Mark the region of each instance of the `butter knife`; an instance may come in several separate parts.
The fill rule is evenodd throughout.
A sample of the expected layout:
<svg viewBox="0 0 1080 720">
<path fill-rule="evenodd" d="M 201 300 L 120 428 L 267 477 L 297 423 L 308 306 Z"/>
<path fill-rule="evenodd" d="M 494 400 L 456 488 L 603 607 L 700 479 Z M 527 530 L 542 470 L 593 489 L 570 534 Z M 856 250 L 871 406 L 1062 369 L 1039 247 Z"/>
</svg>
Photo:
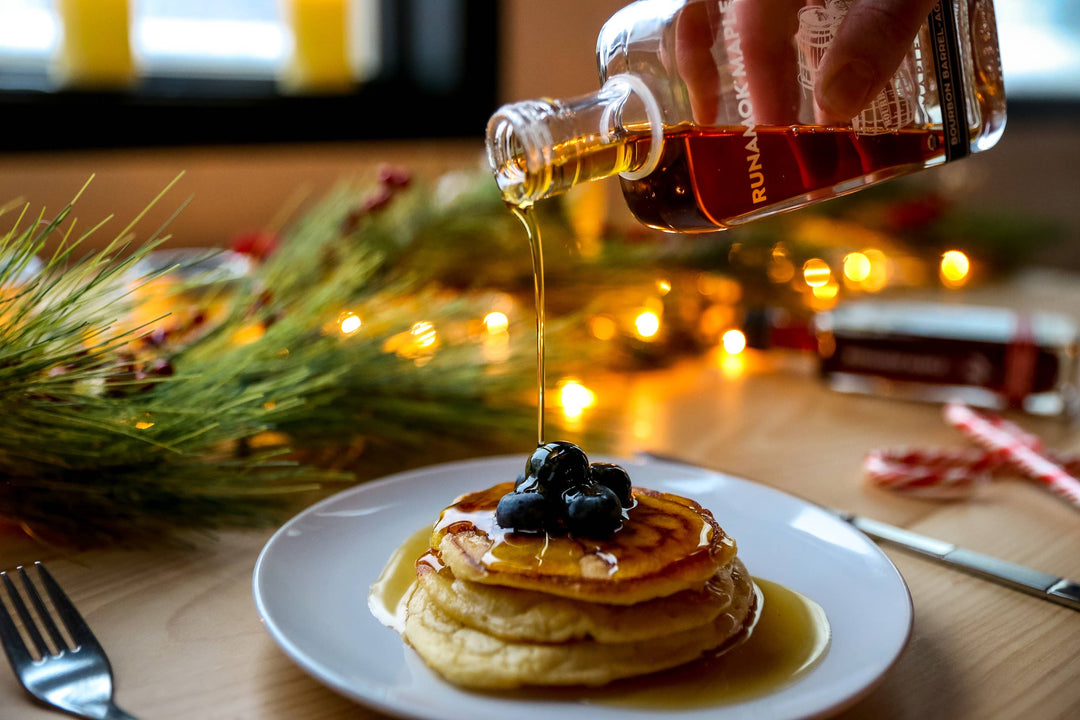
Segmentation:
<svg viewBox="0 0 1080 720">
<path fill-rule="evenodd" d="M 1080 583 L 959 547 L 955 545 L 868 518 L 835 509 L 818 506 L 843 520 L 870 537 L 967 573 L 1075 610 L 1080 611 Z M 643 452 L 642 457 L 690 467 L 698 467 L 689 463 L 657 453 Z"/>
<path fill-rule="evenodd" d="M 840 511 L 829 509 L 834 514 L 868 536 L 931 559 L 970 574 L 1002 585 L 1076 610 L 1080 610 L 1080 585 L 1070 580 L 966 549 L 961 547 L 871 519 Z"/>
</svg>

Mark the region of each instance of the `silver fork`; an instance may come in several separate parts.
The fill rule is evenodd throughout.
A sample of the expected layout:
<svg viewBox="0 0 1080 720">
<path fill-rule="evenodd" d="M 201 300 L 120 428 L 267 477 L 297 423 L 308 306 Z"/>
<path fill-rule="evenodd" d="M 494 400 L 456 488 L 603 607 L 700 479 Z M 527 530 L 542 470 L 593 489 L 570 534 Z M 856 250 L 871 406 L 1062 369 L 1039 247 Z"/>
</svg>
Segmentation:
<svg viewBox="0 0 1080 720">
<path fill-rule="evenodd" d="M 113 703 L 113 683 L 111 667 L 105 652 L 80 614 L 54 579 L 41 563 L 36 562 L 39 580 L 56 612 L 54 618 L 25 569 L 19 566 L 16 571 L 34 614 L 31 613 L 8 573 L 0 572 L 10 603 L 34 649 L 29 648 L 20 633 L 14 617 L 0 596 L 0 641 L 18 678 L 26 690 L 41 702 L 77 716 L 97 720 L 137 720 Z M 66 641 L 57 622 L 65 628 L 73 644 Z"/>
</svg>

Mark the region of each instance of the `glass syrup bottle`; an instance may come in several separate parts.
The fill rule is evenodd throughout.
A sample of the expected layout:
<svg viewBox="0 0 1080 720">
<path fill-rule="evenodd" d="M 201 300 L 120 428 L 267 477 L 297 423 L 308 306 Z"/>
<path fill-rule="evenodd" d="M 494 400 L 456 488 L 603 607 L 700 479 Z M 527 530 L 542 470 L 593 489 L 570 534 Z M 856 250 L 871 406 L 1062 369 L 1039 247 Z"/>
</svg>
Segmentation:
<svg viewBox="0 0 1080 720">
<path fill-rule="evenodd" d="M 847 0 L 775 4 L 767 23 L 756 23 L 761 0 L 638 0 L 616 13 L 600 31 L 597 52 L 602 88 L 593 94 L 565 100 L 542 99 L 513 103 L 500 108 L 488 123 L 487 150 L 493 173 L 507 203 L 522 208 L 583 182 L 619 175 L 626 204 L 642 223 L 662 230 L 685 233 L 711 232 L 851 192 L 876 182 L 948 162 L 994 146 L 1005 127 L 1005 99 L 992 0 L 942 0 L 922 26 L 909 52 L 887 86 L 849 123 L 824 122 L 812 96 L 818 67 L 847 10 Z M 764 43 L 786 49 L 762 63 Z M 774 16 L 780 7 L 791 7 L 790 22 Z"/>
</svg>

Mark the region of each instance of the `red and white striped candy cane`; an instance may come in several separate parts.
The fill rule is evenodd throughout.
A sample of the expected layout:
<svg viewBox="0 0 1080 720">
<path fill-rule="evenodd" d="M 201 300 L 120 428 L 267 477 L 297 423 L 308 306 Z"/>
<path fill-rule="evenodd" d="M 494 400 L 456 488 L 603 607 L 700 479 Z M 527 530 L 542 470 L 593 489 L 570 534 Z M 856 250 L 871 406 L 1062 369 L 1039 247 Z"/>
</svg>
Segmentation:
<svg viewBox="0 0 1080 720">
<path fill-rule="evenodd" d="M 868 454 L 864 462 L 864 472 L 868 480 L 876 486 L 919 497 L 938 499 L 962 499 L 970 496 L 979 484 L 989 480 L 991 473 L 1002 461 L 992 454 L 973 449 L 942 450 L 932 451 L 899 448 L 875 450 Z"/>
<path fill-rule="evenodd" d="M 1005 421 L 993 422 L 961 403 L 950 403 L 945 406 L 944 414 L 947 421 L 989 452 L 998 453 L 1027 477 L 1044 484 L 1057 494 L 1071 503 L 1075 508 L 1080 509 L 1080 480 L 1070 474 L 1066 468 L 1033 448 L 1029 436 L 1021 431 L 1013 432 Z"/>
</svg>

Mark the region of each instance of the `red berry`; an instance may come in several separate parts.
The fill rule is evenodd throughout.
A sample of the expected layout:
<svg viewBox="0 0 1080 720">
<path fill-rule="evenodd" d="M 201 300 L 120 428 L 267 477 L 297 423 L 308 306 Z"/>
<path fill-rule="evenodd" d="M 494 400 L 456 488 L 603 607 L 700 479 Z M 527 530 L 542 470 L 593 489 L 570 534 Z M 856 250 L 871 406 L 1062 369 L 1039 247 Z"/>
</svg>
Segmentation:
<svg viewBox="0 0 1080 720">
<path fill-rule="evenodd" d="M 378 173 L 379 180 L 382 184 L 392 188 L 405 188 L 412 182 L 412 175 L 410 171 L 403 167 L 390 165 L 384 165 L 379 168 Z"/>
<path fill-rule="evenodd" d="M 240 234 L 234 238 L 230 245 L 230 249 L 235 252 L 248 255 L 253 258 L 260 261 L 264 260 L 276 250 L 278 243 L 277 235 L 262 230 L 258 230 Z"/>
</svg>

